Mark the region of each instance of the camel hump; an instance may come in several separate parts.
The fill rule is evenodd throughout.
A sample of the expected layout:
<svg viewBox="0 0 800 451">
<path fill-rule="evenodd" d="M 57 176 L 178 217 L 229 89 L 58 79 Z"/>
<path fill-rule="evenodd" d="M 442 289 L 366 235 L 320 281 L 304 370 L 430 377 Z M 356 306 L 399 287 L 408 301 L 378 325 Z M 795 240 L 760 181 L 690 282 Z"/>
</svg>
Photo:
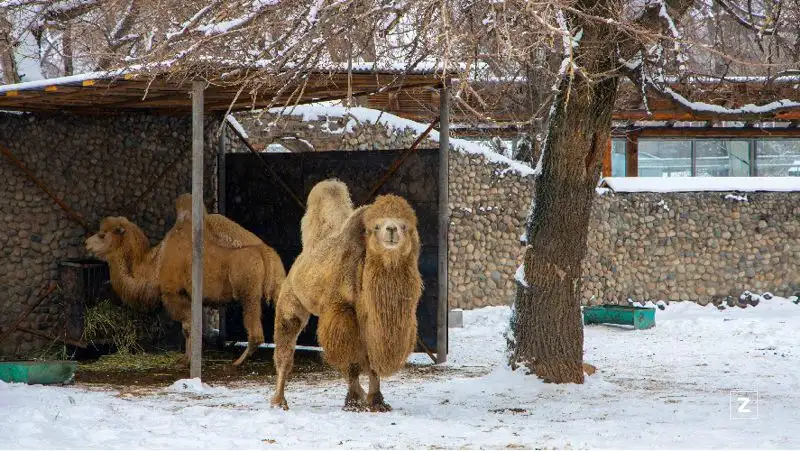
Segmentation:
<svg viewBox="0 0 800 451">
<path fill-rule="evenodd" d="M 317 183 L 311 190 L 308 197 L 306 211 L 301 221 L 301 236 L 303 248 L 307 249 L 312 247 L 324 238 L 331 235 L 339 230 L 353 211 L 353 205 L 347 185 L 336 179 L 330 179 Z"/>
</svg>

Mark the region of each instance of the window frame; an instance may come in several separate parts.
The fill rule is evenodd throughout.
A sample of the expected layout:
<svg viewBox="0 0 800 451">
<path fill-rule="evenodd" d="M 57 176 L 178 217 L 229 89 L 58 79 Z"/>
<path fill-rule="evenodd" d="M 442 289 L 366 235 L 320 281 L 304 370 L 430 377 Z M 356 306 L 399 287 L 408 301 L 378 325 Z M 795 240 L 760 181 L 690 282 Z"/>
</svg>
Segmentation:
<svg viewBox="0 0 800 451">
<path fill-rule="evenodd" d="M 757 154 L 756 150 L 758 138 L 752 138 L 731 136 L 709 137 L 688 137 L 672 136 L 660 137 L 642 136 L 638 139 L 640 146 L 642 142 L 655 141 L 683 141 L 689 143 L 691 166 L 691 173 L 690 177 L 698 177 L 697 172 L 697 143 L 703 141 L 735 141 L 747 143 L 748 149 L 748 177 L 753 177 L 757 176 Z M 778 138 L 781 139 L 791 139 L 800 140 L 800 137 L 796 138 Z M 777 140 L 774 138 L 770 138 L 769 141 Z"/>
</svg>

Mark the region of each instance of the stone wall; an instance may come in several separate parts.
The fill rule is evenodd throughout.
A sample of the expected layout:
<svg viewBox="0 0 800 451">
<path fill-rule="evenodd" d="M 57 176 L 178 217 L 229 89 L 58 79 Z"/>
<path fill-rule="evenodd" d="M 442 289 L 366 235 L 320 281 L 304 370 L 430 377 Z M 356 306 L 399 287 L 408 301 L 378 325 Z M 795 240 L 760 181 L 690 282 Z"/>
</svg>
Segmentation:
<svg viewBox="0 0 800 451">
<path fill-rule="evenodd" d="M 360 121 L 350 116 L 325 116 L 306 121 L 302 116 L 296 115 L 279 116 L 267 113 L 262 114 L 245 113 L 235 115 L 247 132 L 249 142 L 258 150 L 263 150 L 270 144 L 277 143 L 295 152 L 308 151 L 359 150 L 388 150 L 409 148 L 417 138 L 417 134 L 409 128 L 401 130 L 366 121 Z M 419 148 L 437 147 L 437 143 L 426 139 Z"/>
<path fill-rule="evenodd" d="M 191 191 L 191 118 L 147 115 L 101 116 L 37 115 L 2 113 L 0 117 L 0 145 L 5 146 L 18 158 L 53 192 L 94 228 L 104 216 L 125 215 L 140 226 L 155 244 L 174 222 L 174 199 L 181 193 Z M 7 327 L 36 300 L 36 293 L 57 280 L 60 260 L 88 256 L 84 249 L 85 230 L 73 221 L 35 184 L 5 157 L 0 156 L 0 328 Z M 206 126 L 205 196 L 207 205 L 213 210 L 216 197 L 216 159 L 218 119 L 208 119 Z M 55 335 L 63 326 L 61 306 L 55 301 L 42 304 L 22 323 L 22 327 Z M 0 355 L 27 354 L 47 342 L 26 333 L 17 333 L 0 345 Z M 229 138 L 228 150 L 238 144 Z"/>
<path fill-rule="evenodd" d="M 600 196 L 594 206 L 589 235 L 589 252 L 583 266 L 584 279 L 583 296 L 585 302 L 595 304 L 612 302 L 623 304 L 630 298 L 637 301 L 658 300 L 691 300 L 703 304 L 720 302 L 729 296 L 736 298 L 746 290 L 758 293 L 770 292 L 787 298 L 800 290 L 800 193 L 752 193 L 744 196 L 727 193 L 709 192 L 705 193 L 619 193 Z"/>
<path fill-rule="evenodd" d="M 451 225 L 449 232 L 449 302 L 451 307 L 468 309 L 491 305 L 505 305 L 513 302 L 516 290 L 514 274 L 522 259 L 524 248 L 519 241 L 530 206 L 533 187 L 532 176 L 522 176 L 503 165 L 489 162 L 482 156 L 453 151 L 451 155 L 449 175 L 450 183 L 449 195 L 450 199 Z"/>
</svg>

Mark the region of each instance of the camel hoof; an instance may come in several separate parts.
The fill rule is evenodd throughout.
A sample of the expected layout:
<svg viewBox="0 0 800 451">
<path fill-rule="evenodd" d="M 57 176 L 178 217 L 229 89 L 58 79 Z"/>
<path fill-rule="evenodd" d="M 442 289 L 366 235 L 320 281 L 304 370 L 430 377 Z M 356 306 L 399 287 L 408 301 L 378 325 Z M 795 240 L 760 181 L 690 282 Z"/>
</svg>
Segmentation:
<svg viewBox="0 0 800 451">
<path fill-rule="evenodd" d="M 360 412 L 365 410 L 365 407 L 363 397 L 358 393 L 349 391 L 346 397 L 344 405 L 342 410 L 350 412 Z"/>
<path fill-rule="evenodd" d="M 368 396 L 367 405 L 367 410 L 371 412 L 388 412 L 392 410 L 392 408 L 389 404 L 385 402 L 383 396 L 381 392 L 378 392 L 374 395 Z"/>
<path fill-rule="evenodd" d="M 285 411 L 289 411 L 289 407 L 285 397 L 278 398 L 276 397 L 272 399 L 270 403 L 272 408 L 280 408 Z"/>
<path fill-rule="evenodd" d="M 392 411 L 392 407 L 387 403 L 383 402 L 379 402 L 377 403 L 373 403 L 367 406 L 367 410 L 371 412 L 388 412 Z"/>
<path fill-rule="evenodd" d="M 360 403 L 352 402 L 354 403 L 346 403 L 342 408 L 343 411 L 350 412 L 361 412 L 365 411 L 365 407 Z"/>
</svg>

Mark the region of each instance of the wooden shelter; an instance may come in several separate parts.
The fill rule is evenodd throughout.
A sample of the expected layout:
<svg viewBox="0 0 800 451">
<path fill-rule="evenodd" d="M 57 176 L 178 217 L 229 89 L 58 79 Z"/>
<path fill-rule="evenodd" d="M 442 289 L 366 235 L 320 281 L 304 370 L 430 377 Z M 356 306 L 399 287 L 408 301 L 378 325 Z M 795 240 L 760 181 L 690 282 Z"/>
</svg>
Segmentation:
<svg viewBox="0 0 800 451">
<path fill-rule="evenodd" d="M 190 377 L 200 377 L 203 253 L 203 182 L 204 116 L 208 114 L 284 105 L 301 104 L 383 94 L 423 88 L 439 90 L 440 120 L 439 179 L 439 282 L 438 337 L 437 362 L 445 362 L 447 350 L 447 227 L 449 214 L 447 210 L 448 140 L 448 80 L 435 70 L 418 70 L 407 72 L 396 70 L 377 70 L 365 67 L 343 71 L 310 71 L 288 83 L 280 80 L 269 83 L 245 85 L 222 77 L 231 68 L 225 67 L 215 71 L 218 75 L 199 80 L 179 79 L 167 73 L 140 73 L 130 70 L 100 72 L 0 86 L 0 110 L 28 112 L 92 115 L 125 114 L 131 112 L 142 112 L 154 114 L 192 115 L 192 190 L 193 202 L 192 219 L 193 241 L 192 298 L 192 355 Z"/>
</svg>

